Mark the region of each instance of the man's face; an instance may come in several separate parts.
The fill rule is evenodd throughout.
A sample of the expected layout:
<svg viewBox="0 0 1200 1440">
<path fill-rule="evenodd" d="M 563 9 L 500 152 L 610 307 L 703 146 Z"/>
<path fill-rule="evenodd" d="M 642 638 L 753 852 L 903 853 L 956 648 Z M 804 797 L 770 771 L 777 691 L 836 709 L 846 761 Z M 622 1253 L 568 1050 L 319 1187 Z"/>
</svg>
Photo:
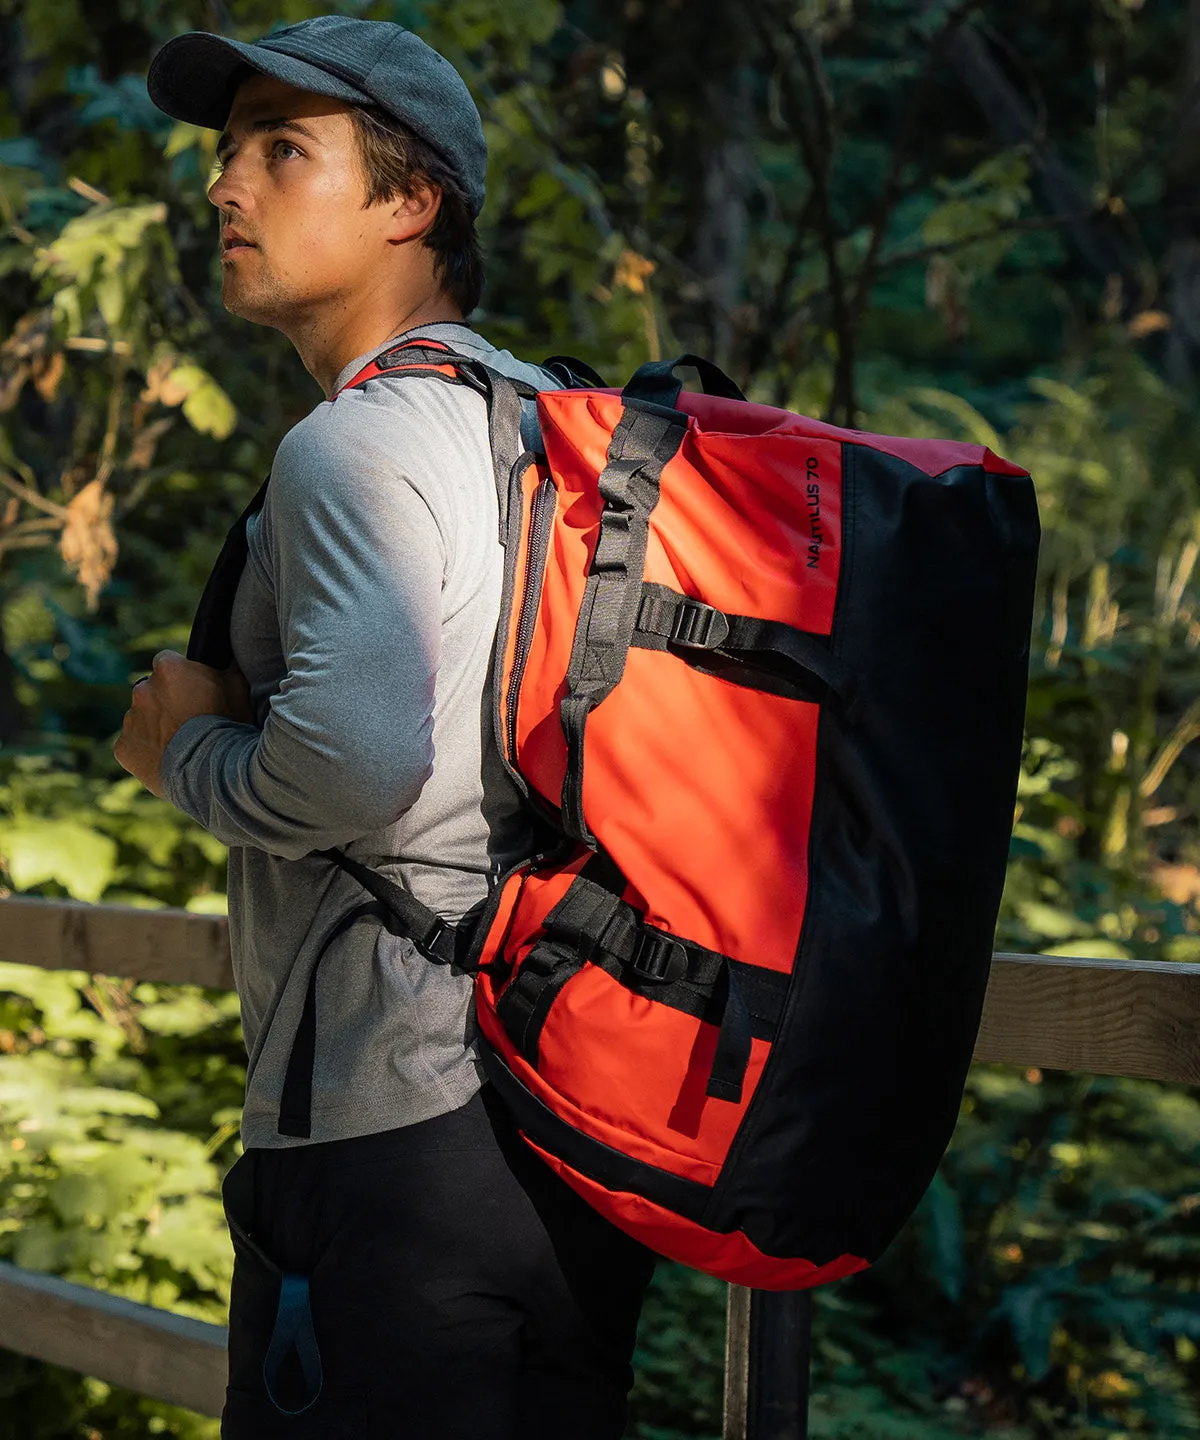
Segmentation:
<svg viewBox="0 0 1200 1440">
<path fill-rule="evenodd" d="M 366 179 L 349 107 L 341 101 L 303 91 L 267 76 L 254 75 L 240 85 L 217 150 L 222 172 L 209 191 L 209 199 L 221 210 L 221 252 L 224 304 L 231 313 L 286 330 L 358 291 L 386 252 L 385 227 L 390 208 L 381 204 L 365 208 Z"/>
</svg>

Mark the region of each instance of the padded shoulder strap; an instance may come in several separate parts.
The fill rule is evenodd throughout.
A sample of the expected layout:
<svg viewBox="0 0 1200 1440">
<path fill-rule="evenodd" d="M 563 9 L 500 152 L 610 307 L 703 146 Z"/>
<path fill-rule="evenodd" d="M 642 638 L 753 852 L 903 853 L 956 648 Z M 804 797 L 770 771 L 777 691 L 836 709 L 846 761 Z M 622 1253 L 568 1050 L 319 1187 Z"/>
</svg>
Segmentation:
<svg viewBox="0 0 1200 1440">
<path fill-rule="evenodd" d="M 376 378 L 410 375 L 464 384 L 483 396 L 488 408 L 489 432 L 498 507 L 499 540 L 503 545 L 507 537 L 507 514 L 510 476 L 516 462 L 526 448 L 522 438 L 523 404 L 536 398 L 537 388 L 492 369 L 480 360 L 459 355 L 441 342 L 417 339 L 396 346 L 380 355 L 348 382 L 342 389 L 356 388 Z"/>
<path fill-rule="evenodd" d="M 187 658 L 220 669 L 227 669 L 233 662 L 230 626 L 234 597 L 248 555 L 247 525 L 250 518 L 263 507 L 269 482 L 265 480 L 229 532 L 206 584 L 194 618 L 187 649 Z"/>
</svg>

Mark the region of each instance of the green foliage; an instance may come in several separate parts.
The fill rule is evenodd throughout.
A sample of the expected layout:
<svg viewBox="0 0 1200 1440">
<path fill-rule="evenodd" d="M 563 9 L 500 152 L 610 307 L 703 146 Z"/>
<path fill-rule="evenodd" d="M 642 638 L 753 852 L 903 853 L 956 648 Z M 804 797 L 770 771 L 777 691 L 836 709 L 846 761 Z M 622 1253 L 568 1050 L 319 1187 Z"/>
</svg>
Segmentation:
<svg viewBox="0 0 1200 1440">
<path fill-rule="evenodd" d="M 663 1261 L 657 1269 L 645 1302 L 635 1357 L 636 1378 L 632 1401 L 638 1440 L 684 1440 L 693 1436 L 715 1436 L 721 1431 L 722 1371 L 720 1360 L 724 1347 L 726 1286 L 709 1277 Z"/>
</svg>

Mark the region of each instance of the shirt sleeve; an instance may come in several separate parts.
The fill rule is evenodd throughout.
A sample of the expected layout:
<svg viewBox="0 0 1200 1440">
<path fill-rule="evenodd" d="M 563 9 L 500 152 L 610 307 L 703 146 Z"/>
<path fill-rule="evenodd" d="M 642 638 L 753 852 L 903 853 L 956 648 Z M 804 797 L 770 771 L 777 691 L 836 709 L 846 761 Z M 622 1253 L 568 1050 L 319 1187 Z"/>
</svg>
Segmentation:
<svg viewBox="0 0 1200 1440">
<path fill-rule="evenodd" d="M 335 403 L 320 407 L 286 437 L 276 457 L 262 521 L 287 672 L 260 729 L 215 716 L 196 717 L 181 727 L 164 754 L 162 774 L 166 796 L 226 845 L 253 846 L 285 858 L 297 858 L 390 826 L 414 803 L 432 770 L 435 682 L 440 658 L 442 595 L 447 549 L 441 530 L 413 475 L 422 469 L 419 454 L 405 464 L 405 449 L 414 445 L 414 429 L 392 414 L 365 432 Z"/>
</svg>

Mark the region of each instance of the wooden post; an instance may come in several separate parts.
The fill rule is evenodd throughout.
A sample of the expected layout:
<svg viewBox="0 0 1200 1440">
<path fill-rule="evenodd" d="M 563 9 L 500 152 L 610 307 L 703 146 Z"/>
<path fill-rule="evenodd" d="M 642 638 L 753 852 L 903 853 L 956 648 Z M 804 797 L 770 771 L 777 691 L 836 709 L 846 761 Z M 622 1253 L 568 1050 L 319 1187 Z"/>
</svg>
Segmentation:
<svg viewBox="0 0 1200 1440">
<path fill-rule="evenodd" d="M 731 1283 L 727 1288 L 727 1297 L 723 1440 L 746 1440 L 749 1367 L 751 1290 Z"/>
<path fill-rule="evenodd" d="M 730 1285 L 728 1294 L 724 1422 L 723 1440 L 806 1440 L 809 1390 L 812 1292 L 769 1292 Z"/>
</svg>

